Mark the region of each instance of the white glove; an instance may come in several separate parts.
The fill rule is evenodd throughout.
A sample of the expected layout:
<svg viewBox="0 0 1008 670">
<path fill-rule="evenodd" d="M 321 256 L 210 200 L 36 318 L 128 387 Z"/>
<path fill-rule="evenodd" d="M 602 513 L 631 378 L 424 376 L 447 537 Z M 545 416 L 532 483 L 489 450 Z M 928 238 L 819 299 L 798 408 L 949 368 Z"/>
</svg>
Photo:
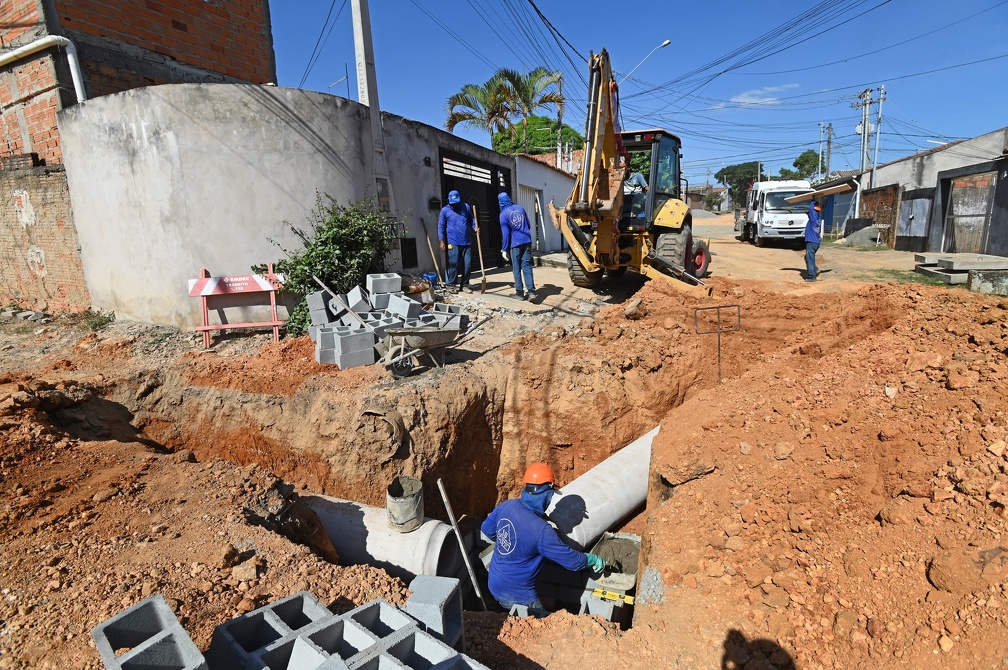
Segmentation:
<svg viewBox="0 0 1008 670">
<path fill-rule="evenodd" d="M 502 250 L 501 255 L 502 259 L 506 262 L 510 262 L 510 258 L 506 251 Z"/>
</svg>

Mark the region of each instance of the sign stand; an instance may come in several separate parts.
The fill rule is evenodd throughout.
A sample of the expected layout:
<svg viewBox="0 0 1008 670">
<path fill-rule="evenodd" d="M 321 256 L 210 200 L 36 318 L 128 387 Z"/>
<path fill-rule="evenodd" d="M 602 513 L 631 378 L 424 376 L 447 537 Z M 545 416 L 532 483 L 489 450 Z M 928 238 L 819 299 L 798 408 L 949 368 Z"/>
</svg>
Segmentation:
<svg viewBox="0 0 1008 670">
<path fill-rule="evenodd" d="M 189 280 L 189 297 L 199 297 L 201 301 L 202 325 L 194 329 L 202 332 L 204 348 L 211 348 L 211 332 L 241 328 L 272 327 L 274 343 L 279 341 L 279 327 L 285 324 L 278 319 L 276 307 L 276 292 L 283 287 L 284 277 L 275 273 L 273 264 L 269 264 L 266 275 L 251 274 L 236 276 L 222 276 L 214 277 L 203 267 L 200 271 L 200 278 Z M 208 298 L 213 297 L 240 294 L 254 294 L 257 293 L 269 293 L 272 320 L 264 322 L 250 322 L 209 324 Z"/>
</svg>

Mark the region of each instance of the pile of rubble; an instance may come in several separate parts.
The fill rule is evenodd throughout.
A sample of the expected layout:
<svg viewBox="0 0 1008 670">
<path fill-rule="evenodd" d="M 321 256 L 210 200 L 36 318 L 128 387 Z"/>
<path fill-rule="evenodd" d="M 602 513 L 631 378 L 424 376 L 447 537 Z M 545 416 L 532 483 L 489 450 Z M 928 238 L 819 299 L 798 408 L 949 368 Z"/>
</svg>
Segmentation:
<svg viewBox="0 0 1008 670">
<path fill-rule="evenodd" d="M 160 593 L 152 596 L 93 628 L 91 635 L 107 670 L 125 670 L 129 668 L 176 668 L 188 670 L 212 670 L 238 668 L 283 668 L 288 670 L 381 668 L 407 670 L 422 668 L 485 669 L 483 665 L 464 654 L 464 632 L 462 599 L 457 579 L 417 575 L 410 585 L 411 595 L 404 608 L 397 608 L 379 598 L 342 615 L 335 615 L 305 590 L 250 612 L 217 627 L 205 656 L 199 651 Z"/>
<path fill-rule="evenodd" d="M 459 306 L 433 302 L 433 295 L 429 304 L 413 299 L 402 290 L 402 278 L 397 273 L 367 274 L 365 287 L 358 286 L 346 294 L 334 294 L 326 289 L 306 295 L 311 317 L 310 336 L 315 343 L 315 360 L 321 364 L 337 364 L 340 369 L 375 364 L 388 350 L 386 339 L 391 329 L 426 329 L 433 328 L 449 331 L 463 331 L 469 321 Z"/>
</svg>

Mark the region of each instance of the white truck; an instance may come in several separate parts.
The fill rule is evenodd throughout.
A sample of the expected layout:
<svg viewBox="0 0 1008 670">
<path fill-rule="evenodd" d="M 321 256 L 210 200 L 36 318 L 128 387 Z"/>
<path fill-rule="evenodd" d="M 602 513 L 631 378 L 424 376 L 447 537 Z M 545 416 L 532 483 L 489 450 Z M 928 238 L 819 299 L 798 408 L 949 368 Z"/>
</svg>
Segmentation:
<svg viewBox="0 0 1008 670">
<path fill-rule="evenodd" d="M 786 198 L 814 191 L 807 180 L 761 181 L 753 185 L 747 193 L 745 217 L 740 217 L 736 224 L 736 230 L 740 232 L 742 241 L 751 241 L 759 247 L 764 247 L 767 241 L 780 240 L 803 240 L 807 217 L 808 203 L 789 204 Z"/>
</svg>

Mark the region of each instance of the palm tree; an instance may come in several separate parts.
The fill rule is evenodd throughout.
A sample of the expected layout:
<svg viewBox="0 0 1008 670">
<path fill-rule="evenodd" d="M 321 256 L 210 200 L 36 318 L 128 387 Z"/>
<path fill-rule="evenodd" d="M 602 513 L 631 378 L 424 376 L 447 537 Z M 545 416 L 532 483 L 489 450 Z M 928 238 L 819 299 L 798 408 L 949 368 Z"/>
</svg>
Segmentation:
<svg viewBox="0 0 1008 670">
<path fill-rule="evenodd" d="M 555 105 L 562 116 L 564 100 L 560 90 L 563 75 L 558 71 L 551 71 L 541 65 L 525 75 L 514 70 L 502 69 L 495 75 L 505 81 L 509 92 L 509 102 L 514 115 L 522 116 L 522 150 L 527 151 L 527 119 L 541 108 Z"/>
<path fill-rule="evenodd" d="M 449 97 L 446 106 L 448 114 L 444 128 L 451 133 L 457 125 L 463 124 L 493 134 L 511 128 L 514 114 L 510 102 L 509 90 L 504 81 L 498 74 L 482 85 L 467 84 L 458 92 Z"/>
</svg>

